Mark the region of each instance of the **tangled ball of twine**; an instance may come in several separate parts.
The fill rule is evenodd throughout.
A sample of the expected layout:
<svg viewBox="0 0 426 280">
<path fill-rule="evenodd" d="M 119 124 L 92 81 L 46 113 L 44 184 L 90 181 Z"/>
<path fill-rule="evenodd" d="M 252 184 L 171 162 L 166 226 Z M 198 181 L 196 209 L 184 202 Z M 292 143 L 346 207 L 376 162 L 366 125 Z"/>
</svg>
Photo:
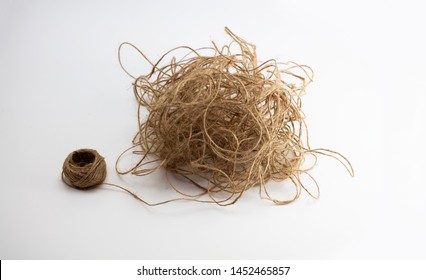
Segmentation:
<svg viewBox="0 0 426 280">
<path fill-rule="evenodd" d="M 63 164 L 63 168 L 62 177 L 63 181 L 72 187 L 80 189 L 86 189 L 94 187 L 99 185 L 103 183 L 106 177 L 107 172 L 106 169 L 106 163 L 104 159 L 96 150 L 88 149 L 81 149 L 74 151 L 68 155 Z"/>
<path fill-rule="evenodd" d="M 334 157 L 341 161 L 352 175 L 353 171 L 348 161 L 340 154 L 330 150 L 310 148 L 307 133 L 307 128 L 301 108 L 301 96 L 305 94 L 305 88 L 312 81 L 313 71 L 307 65 L 300 65 L 292 62 L 280 63 L 274 60 L 258 63 L 255 46 L 232 33 L 229 29 L 225 28 L 226 33 L 233 39 L 232 43 L 221 48 L 214 43 L 212 48 L 193 49 L 187 46 L 175 48 L 168 52 L 156 63 L 152 63 L 146 56 L 130 43 L 124 43 L 120 46 L 129 45 L 137 49 L 140 53 L 152 66 L 151 73 L 135 78 L 133 85 L 134 93 L 138 104 L 139 130 L 133 141 L 134 147 L 141 147 L 133 152 L 142 156 L 140 161 L 132 169 L 125 171 L 116 170 L 121 174 L 132 173 L 136 175 L 145 175 L 162 168 L 186 179 L 201 190 L 197 195 L 186 194 L 171 185 L 178 192 L 195 200 L 206 194 L 218 205 L 227 205 L 235 203 L 247 189 L 258 186 L 261 197 L 272 201 L 277 204 L 287 204 L 298 198 L 303 188 L 313 197 L 319 197 L 319 188 L 316 195 L 306 189 L 300 179 L 300 174 L 306 174 L 312 179 L 317 187 L 316 181 L 307 173 L 310 168 L 301 169 L 301 165 L 306 154 L 321 154 Z M 281 180 L 290 179 L 296 190 L 293 198 L 286 200 L 280 200 L 270 197 L 265 184 L 270 180 Z M 189 53 L 178 61 L 174 56 L 165 66 L 160 66 L 167 55 L 178 49 L 188 49 Z M 141 121 L 141 107 L 147 108 L 148 116 L 145 121 Z M 209 50 L 212 54 L 206 55 Z"/>
</svg>

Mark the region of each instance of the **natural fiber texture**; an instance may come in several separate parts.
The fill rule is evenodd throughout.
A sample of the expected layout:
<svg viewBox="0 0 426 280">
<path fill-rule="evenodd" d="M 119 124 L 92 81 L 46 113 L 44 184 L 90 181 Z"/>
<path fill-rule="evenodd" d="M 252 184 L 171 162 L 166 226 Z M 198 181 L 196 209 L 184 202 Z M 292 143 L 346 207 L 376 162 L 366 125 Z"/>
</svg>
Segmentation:
<svg viewBox="0 0 426 280">
<path fill-rule="evenodd" d="M 63 166 L 62 178 L 64 182 L 73 187 L 80 189 L 86 189 L 94 187 L 103 183 L 105 179 L 107 173 L 106 168 L 106 164 L 104 159 L 96 150 L 88 149 L 79 149 L 69 154 L 65 160 Z"/>
<path fill-rule="evenodd" d="M 220 48 L 213 42 L 213 47 L 194 50 L 189 47 L 179 47 L 168 52 L 155 64 L 148 60 L 146 56 L 138 50 L 141 54 L 152 66 L 151 72 L 135 79 L 133 86 L 136 99 L 138 103 L 139 130 L 134 139 L 134 153 L 142 155 L 140 160 L 132 169 L 125 171 L 116 170 L 121 174 L 131 173 L 137 175 L 146 175 L 162 168 L 186 179 L 201 190 L 197 195 L 188 195 L 179 190 L 172 184 L 176 191 L 195 200 L 205 202 L 214 202 L 220 205 L 234 204 L 248 188 L 259 187 L 260 196 L 277 204 L 287 204 L 298 198 L 303 188 L 314 198 L 319 197 L 319 189 L 314 193 L 310 191 L 302 184 L 301 175 L 305 174 L 312 179 L 317 189 L 316 181 L 307 173 L 311 167 L 301 168 L 306 154 L 313 155 L 316 164 L 316 155 L 320 154 L 333 157 L 339 160 L 353 176 L 353 169 L 345 157 L 331 150 L 310 148 L 306 125 L 302 111 L 301 96 L 305 94 L 305 88 L 312 81 L 313 75 L 311 68 L 291 62 L 279 63 L 274 60 L 258 63 L 254 45 L 247 42 L 225 28 L 226 33 L 232 38 L 233 42 Z M 268 192 L 266 183 L 270 180 L 282 181 L 288 178 L 295 188 L 292 198 L 281 200 L 271 197 Z M 179 60 L 173 57 L 168 63 L 161 65 L 168 54 L 178 49 L 187 49 L 191 52 Z M 148 116 L 145 121 L 141 120 L 141 107 L 147 108 Z M 205 194 L 211 198 L 207 200 L 198 200 Z M 134 46 L 129 43 L 122 43 L 120 49 L 125 45 Z"/>
</svg>

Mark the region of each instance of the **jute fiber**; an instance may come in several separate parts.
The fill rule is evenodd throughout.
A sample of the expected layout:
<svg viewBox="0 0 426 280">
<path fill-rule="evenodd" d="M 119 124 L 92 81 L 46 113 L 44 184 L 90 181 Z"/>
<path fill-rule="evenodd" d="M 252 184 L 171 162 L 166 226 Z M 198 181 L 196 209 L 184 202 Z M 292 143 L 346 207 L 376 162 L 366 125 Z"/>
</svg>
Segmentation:
<svg viewBox="0 0 426 280">
<path fill-rule="evenodd" d="M 151 62 L 146 55 L 130 43 L 123 43 L 119 49 L 119 59 L 124 71 L 134 78 L 133 89 L 138 106 L 138 132 L 134 138 L 132 150 L 134 154 L 140 155 L 140 161 L 130 169 L 123 171 L 116 166 L 117 172 L 121 174 L 147 175 L 163 167 L 170 174 L 183 178 L 199 189 L 199 193 L 190 195 L 179 189 L 175 184 L 170 184 L 178 193 L 189 199 L 204 202 L 212 202 L 222 205 L 229 205 L 238 201 L 245 191 L 254 187 L 259 188 L 260 197 L 278 204 L 287 204 L 297 199 L 303 189 L 311 196 L 317 198 L 319 194 L 318 184 L 308 172 L 315 164 L 318 154 L 337 158 L 353 176 L 353 170 L 348 160 L 339 153 L 325 149 L 312 149 L 309 144 L 307 127 L 302 109 L 302 97 L 313 78 L 313 72 L 310 67 L 292 62 L 280 63 L 273 59 L 260 63 L 257 58 L 255 45 L 244 40 L 225 28 L 226 33 L 233 39 L 230 44 L 219 47 L 213 42 L 211 47 L 196 49 L 186 46 L 182 46 L 171 50 L 165 54 L 155 63 Z M 151 70 L 148 74 L 137 77 L 133 77 L 122 65 L 120 51 L 125 46 L 135 47 L 151 66 Z M 286 181 L 295 188 L 290 199 L 278 199 L 271 196 L 268 192 L 267 184 L 269 180 Z M 312 179 L 315 191 L 308 190 L 301 181 L 302 173 Z M 179 59 L 174 57 L 166 61 L 167 57 L 179 50 L 186 49 L 188 54 Z M 309 167 L 302 167 L 306 155 L 312 155 L 315 160 Z M 148 115 L 146 119 L 142 118 L 142 108 L 146 108 Z"/>
<path fill-rule="evenodd" d="M 249 188 L 258 188 L 260 197 L 281 205 L 295 201 L 304 189 L 311 197 L 318 198 L 320 194 L 318 184 L 308 172 L 316 165 L 318 154 L 337 159 L 353 177 L 354 172 L 350 162 L 340 153 L 326 149 L 312 149 L 309 144 L 308 129 L 302 109 L 302 97 L 313 78 L 313 72 L 310 67 L 292 62 L 280 63 L 273 59 L 258 63 L 255 45 L 244 40 L 225 28 L 225 32 L 233 39 L 230 44 L 219 47 L 213 42 L 211 47 L 196 49 L 186 46 L 177 47 L 164 54 L 156 63 L 151 62 L 144 53 L 130 43 L 123 43 L 119 49 L 119 61 L 124 71 L 134 78 L 133 89 L 138 106 L 138 131 L 133 140 L 133 146 L 120 155 L 116 163 L 116 171 L 120 174 L 147 175 L 163 168 L 171 187 L 179 194 L 177 198 L 153 203 L 148 202 L 126 187 L 104 182 L 107 173 L 105 160 L 96 150 L 83 149 L 72 152 L 64 161 L 62 177 L 65 183 L 79 189 L 87 189 L 103 184 L 121 189 L 147 205 L 158 205 L 178 200 L 188 200 L 225 206 L 236 203 Z M 136 49 L 151 66 L 151 72 L 135 78 L 124 68 L 121 59 L 121 50 L 126 45 Z M 267 182 L 272 181 L 284 181 L 284 187 L 293 186 L 293 191 L 286 191 L 287 198 L 279 199 L 269 194 Z M 124 171 L 118 168 L 121 157 L 130 150 L 140 158 L 135 165 Z M 198 192 L 187 193 L 169 180 L 171 174 L 189 182 Z M 187 54 L 180 58 L 166 58 L 180 50 L 187 50 Z M 310 165 L 304 164 L 307 155 L 314 159 Z M 303 178 L 309 179 L 311 187 L 305 187 Z M 143 118 L 143 107 L 147 110 L 148 116 Z"/>
</svg>

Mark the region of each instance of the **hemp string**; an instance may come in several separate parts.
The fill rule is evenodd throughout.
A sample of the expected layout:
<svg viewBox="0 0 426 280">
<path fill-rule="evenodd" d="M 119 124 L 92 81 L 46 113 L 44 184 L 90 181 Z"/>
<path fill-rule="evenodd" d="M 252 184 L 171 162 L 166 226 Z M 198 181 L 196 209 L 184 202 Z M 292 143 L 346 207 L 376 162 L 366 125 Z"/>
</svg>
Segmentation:
<svg viewBox="0 0 426 280">
<path fill-rule="evenodd" d="M 313 72 L 310 67 L 292 62 L 280 63 L 273 59 L 258 64 L 255 46 L 239 37 L 225 27 L 225 31 L 232 39 L 231 43 L 220 48 L 212 41 L 212 47 L 196 49 L 186 46 L 177 47 L 167 52 L 155 63 L 151 62 L 144 53 L 131 43 L 122 43 L 119 48 L 119 62 L 124 71 L 134 79 L 133 89 L 138 105 L 138 131 L 133 140 L 133 145 L 119 156 L 116 162 L 116 170 L 120 175 L 129 174 L 144 176 L 164 167 L 170 185 L 182 197 L 153 204 L 147 202 L 125 188 L 114 184 L 103 183 L 124 190 L 145 204 L 156 205 L 178 200 L 188 200 L 216 204 L 224 206 L 233 204 L 239 200 L 245 191 L 253 187 L 258 187 L 260 197 L 281 205 L 293 202 L 300 196 L 302 189 L 315 199 L 320 195 L 318 183 L 309 173 L 316 163 L 318 154 L 337 159 L 353 177 L 354 173 L 351 163 L 340 153 L 327 149 L 311 149 L 309 142 L 308 130 L 302 110 L 302 98 L 306 88 L 313 79 Z M 136 78 L 125 69 L 121 60 L 121 48 L 127 45 L 135 49 L 152 67 L 150 73 Z M 288 179 L 296 190 L 294 196 L 286 201 L 271 197 L 267 188 L 268 180 L 282 181 Z M 186 194 L 169 181 L 169 173 L 182 177 L 200 190 L 197 195 Z M 119 171 L 118 164 L 122 156 L 130 150 L 141 158 L 130 170 Z M 187 49 L 189 53 L 178 60 L 174 57 L 163 66 L 166 57 L 179 49 Z M 309 191 L 300 178 L 305 173 L 315 185 L 316 193 Z M 313 155 L 314 163 L 308 167 L 302 168 L 306 155 Z M 141 115 L 143 106 L 148 112 L 148 117 L 143 121 Z M 103 177 L 96 173 L 91 178 Z M 207 200 L 199 199 L 207 195 Z"/>
<path fill-rule="evenodd" d="M 69 186 L 81 190 L 87 190 L 95 188 L 102 184 L 118 188 L 128 193 L 143 203 L 152 206 L 159 205 L 179 200 L 192 200 L 185 198 L 179 198 L 167 200 L 156 203 L 150 203 L 144 200 L 130 190 L 115 184 L 104 182 L 107 174 L 106 167 L 106 163 L 104 159 L 96 150 L 90 149 L 80 149 L 70 153 L 65 160 L 63 165 L 62 180 Z"/>
</svg>

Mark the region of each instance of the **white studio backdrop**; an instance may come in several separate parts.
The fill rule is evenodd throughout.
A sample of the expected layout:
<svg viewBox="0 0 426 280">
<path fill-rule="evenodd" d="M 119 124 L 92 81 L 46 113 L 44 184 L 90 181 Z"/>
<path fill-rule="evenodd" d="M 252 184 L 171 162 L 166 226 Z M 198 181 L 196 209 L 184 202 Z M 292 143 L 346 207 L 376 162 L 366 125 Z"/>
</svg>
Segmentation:
<svg viewBox="0 0 426 280">
<path fill-rule="evenodd" d="M 426 46 L 422 28 L 426 23 L 422 1 L 108 1 L 15 1 L 1 0 L 0 5 L 0 173 L 0 259 L 415 259 L 426 258 L 426 190 L 423 178 L 425 135 L 424 131 L 426 82 L 424 78 L 426 57 L 424 53 Z M 356 178 L 351 178 L 337 161 L 321 157 L 313 173 L 321 188 L 321 198 L 315 201 L 304 192 L 299 200 L 289 206 L 277 206 L 259 199 L 256 190 L 249 191 L 236 205 L 227 208 L 188 202 L 179 202 L 153 208 L 145 206 L 123 192 L 104 188 L 83 192 L 68 188 L 61 182 L 60 175 L 63 161 L 69 152 L 79 148 L 96 148 L 106 159 L 109 173 L 106 181 L 127 186 L 149 201 L 160 201 L 173 195 L 161 171 L 145 177 L 117 176 L 114 170 L 115 159 L 129 146 L 137 129 L 136 106 L 131 87 L 131 80 L 118 65 L 117 52 L 120 42 L 131 41 L 154 61 L 171 48 L 181 45 L 197 47 L 209 46 L 212 39 L 220 45 L 230 42 L 223 30 L 225 26 L 246 40 L 257 45 L 259 60 L 293 61 L 311 66 L 315 72 L 315 78 L 303 100 L 312 146 L 337 150 L 349 158 L 355 169 Z M 136 75 L 145 74 L 150 68 L 136 52 L 128 49 L 123 52 L 125 66 Z M 289 182 L 271 184 L 277 195 L 289 193 Z"/>
</svg>

